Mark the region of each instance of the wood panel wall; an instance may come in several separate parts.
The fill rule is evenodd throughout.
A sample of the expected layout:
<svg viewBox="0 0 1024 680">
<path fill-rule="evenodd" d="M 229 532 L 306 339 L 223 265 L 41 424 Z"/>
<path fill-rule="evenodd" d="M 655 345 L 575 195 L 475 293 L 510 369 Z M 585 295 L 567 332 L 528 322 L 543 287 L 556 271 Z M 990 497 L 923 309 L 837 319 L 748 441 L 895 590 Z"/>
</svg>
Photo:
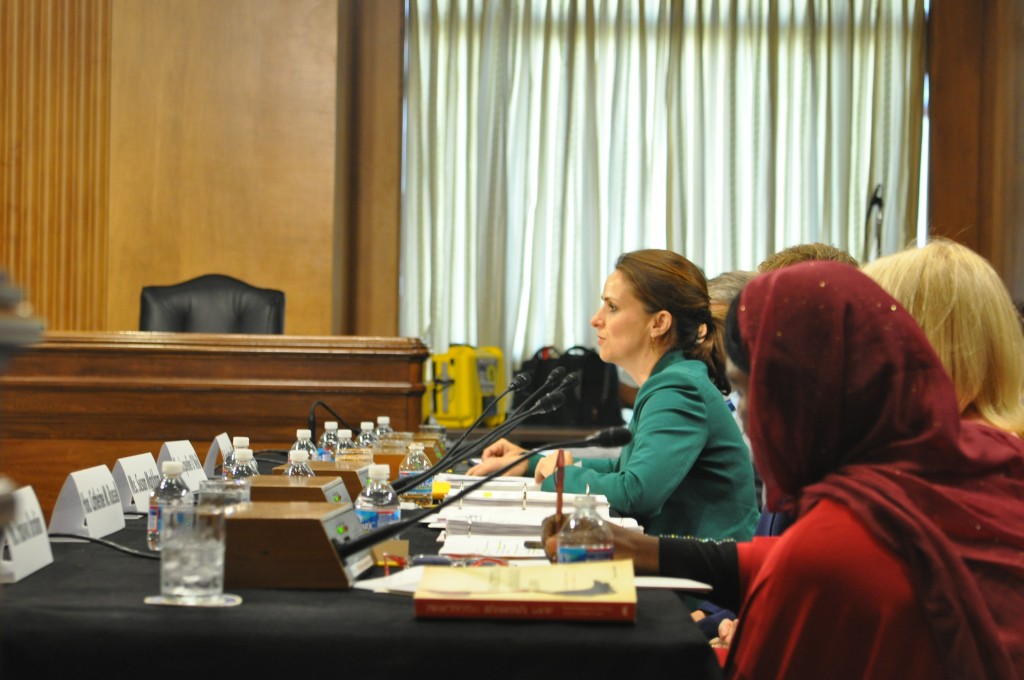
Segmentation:
<svg viewBox="0 0 1024 680">
<path fill-rule="evenodd" d="M 136 330 L 141 286 L 176 282 L 216 271 L 286 291 L 286 334 L 397 335 L 399 195 L 401 164 L 402 0 L 4 0 L 0 5 L 0 207 L 0 262 L 54 330 Z"/>
<path fill-rule="evenodd" d="M 1024 148 L 1024 111 L 1017 102 L 1024 93 L 1024 52 L 1022 48 L 1024 11 L 1017 0 L 945 0 L 932 3 L 929 26 L 930 122 L 930 148 L 929 232 L 962 242 L 990 260 L 1016 298 L 1024 300 L 1024 168 L 1020 159 Z"/>
<path fill-rule="evenodd" d="M 109 325 L 103 301 L 108 293 L 107 240 L 108 200 L 111 0 L 80 0 L 73 2 L 30 0 L 5 0 L 0 3 L 0 268 L 6 269 L 51 328 L 103 329 Z"/>
<path fill-rule="evenodd" d="M 139 292 L 144 285 L 174 283 L 206 273 L 227 273 L 259 286 L 285 291 L 285 331 L 292 334 L 330 334 L 331 292 L 337 37 L 337 3 L 330 0 L 146 0 L 114 0 L 112 47 L 110 266 L 119 281 L 106 302 L 111 330 L 137 329 Z"/>
</svg>

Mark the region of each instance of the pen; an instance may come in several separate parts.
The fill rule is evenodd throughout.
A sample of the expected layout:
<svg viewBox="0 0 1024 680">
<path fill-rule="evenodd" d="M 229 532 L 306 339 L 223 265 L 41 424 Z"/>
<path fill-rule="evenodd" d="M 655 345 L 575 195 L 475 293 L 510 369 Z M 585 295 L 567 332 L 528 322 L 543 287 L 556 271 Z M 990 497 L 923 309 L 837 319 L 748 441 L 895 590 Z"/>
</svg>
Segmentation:
<svg viewBox="0 0 1024 680">
<path fill-rule="evenodd" d="M 558 449 L 556 461 L 556 515 L 556 526 L 560 526 L 562 522 L 562 510 L 564 481 L 564 468 L 565 464 L 564 457 L 564 449 Z"/>
</svg>

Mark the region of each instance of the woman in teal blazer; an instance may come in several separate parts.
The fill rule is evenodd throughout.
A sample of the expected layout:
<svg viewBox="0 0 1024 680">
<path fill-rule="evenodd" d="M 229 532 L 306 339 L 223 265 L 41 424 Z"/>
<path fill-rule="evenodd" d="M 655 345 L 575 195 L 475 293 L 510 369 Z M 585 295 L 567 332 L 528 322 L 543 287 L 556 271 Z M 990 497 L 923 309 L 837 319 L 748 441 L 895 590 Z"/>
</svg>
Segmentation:
<svg viewBox="0 0 1024 680">
<path fill-rule="evenodd" d="M 724 398 L 729 386 L 725 378 L 722 332 L 711 317 L 706 281 L 699 268 L 682 256 L 667 250 L 642 250 L 621 255 L 605 283 L 601 306 L 592 319 L 602 360 L 623 368 L 639 385 L 630 426 L 633 438 L 617 459 L 584 459 L 579 467 L 567 465 L 563 489 L 571 493 L 590 492 L 606 496 L 616 513 L 637 519 L 651 535 L 687 535 L 701 538 L 749 540 L 757 523 L 758 513 L 750 455 Z M 469 472 L 482 475 L 499 467 L 504 456 L 520 454 L 524 449 L 502 439 L 484 450 L 482 463 Z M 524 463 L 508 472 L 514 475 L 534 474 L 544 490 L 554 490 L 554 454 L 536 462 Z"/>
</svg>

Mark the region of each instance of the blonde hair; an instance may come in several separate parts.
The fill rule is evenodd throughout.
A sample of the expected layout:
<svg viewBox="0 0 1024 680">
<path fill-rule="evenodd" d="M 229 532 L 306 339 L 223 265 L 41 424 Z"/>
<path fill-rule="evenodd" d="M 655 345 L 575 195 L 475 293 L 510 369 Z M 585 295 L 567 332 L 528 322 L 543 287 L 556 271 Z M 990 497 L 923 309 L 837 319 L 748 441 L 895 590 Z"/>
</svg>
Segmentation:
<svg viewBox="0 0 1024 680">
<path fill-rule="evenodd" d="M 934 239 L 922 248 L 914 248 L 881 258 L 862 267 L 862 271 L 898 300 L 920 324 L 954 383 L 962 416 L 981 418 L 998 428 L 1024 436 L 1024 336 L 1016 309 L 1007 289 L 990 263 L 966 246 L 944 239 Z"/>
</svg>

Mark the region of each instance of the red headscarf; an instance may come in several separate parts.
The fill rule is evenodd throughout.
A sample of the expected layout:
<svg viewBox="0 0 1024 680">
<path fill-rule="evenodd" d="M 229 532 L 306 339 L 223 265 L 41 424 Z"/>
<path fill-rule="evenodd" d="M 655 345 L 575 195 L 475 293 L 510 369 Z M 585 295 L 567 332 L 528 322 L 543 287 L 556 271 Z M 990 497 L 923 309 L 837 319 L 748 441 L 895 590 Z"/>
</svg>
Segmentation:
<svg viewBox="0 0 1024 680">
<path fill-rule="evenodd" d="M 801 515 L 822 498 L 834 499 L 849 508 L 883 544 L 904 560 L 948 673 L 955 677 L 1013 678 L 1024 665 L 1024 441 L 991 427 L 960 421 L 953 385 L 916 321 L 890 296 L 853 266 L 830 262 L 810 262 L 761 275 L 745 287 L 737 310 L 740 332 L 750 356 L 747 433 L 771 498 L 790 497 Z"/>
</svg>

